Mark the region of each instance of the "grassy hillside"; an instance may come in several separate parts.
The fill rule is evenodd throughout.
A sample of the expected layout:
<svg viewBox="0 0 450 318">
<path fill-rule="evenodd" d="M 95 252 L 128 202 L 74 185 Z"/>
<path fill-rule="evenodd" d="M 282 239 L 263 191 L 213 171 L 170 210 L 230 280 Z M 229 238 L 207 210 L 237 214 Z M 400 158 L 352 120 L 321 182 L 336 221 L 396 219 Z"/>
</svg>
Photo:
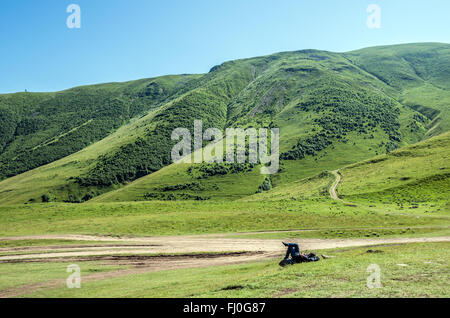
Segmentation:
<svg viewBox="0 0 450 318">
<path fill-rule="evenodd" d="M 342 177 L 337 189 L 338 194 L 345 201 L 386 210 L 390 209 L 410 211 L 409 207 L 421 212 L 450 212 L 450 206 L 448 200 L 450 196 L 450 190 L 448 186 L 450 179 L 450 167 L 448 167 L 448 161 L 450 154 L 450 132 L 413 144 L 387 154 L 382 155 L 354 164 L 346 166 L 339 170 Z M 328 191 L 335 178 L 328 170 L 321 173 L 307 178 L 284 184 L 269 191 L 244 198 L 243 201 L 263 201 L 296 200 L 329 198 Z"/>
<path fill-rule="evenodd" d="M 4 236 L 72 233 L 78 234 L 125 235 L 157 235 L 223 233 L 270 230 L 315 229 L 321 231 L 263 234 L 256 236 L 265 238 L 348 237 L 373 235 L 417 235 L 434 233 L 447 234 L 450 213 L 448 181 L 449 183 L 448 163 L 450 132 L 411 146 L 339 169 L 343 179 L 338 186 L 339 195 L 346 201 L 357 205 L 351 206 L 331 199 L 327 191 L 334 178 L 327 172 L 277 187 L 269 191 L 247 197 L 238 201 L 225 200 L 225 196 L 219 201 L 169 201 L 96 203 L 92 201 L 112 201 L 111 197 L 120 200 L 138 195 L 132 191 L 147 191 L 156 185 L 151 183 L 151 179 L 144 178 L 135 183 L 136 187 L 125 187 L 118 191 L 105 194 L 88 203 L 79 205 L 54 203 L 46 204 L 6 206 L 0 208 L 0 233 Z M 238 184 L 224 189 L 224 195 L 233 191 L 239 192 L 250 187 L 251 180 L 242 180 L 242 185 Z M 164 177 L 164 173 L 172 169 L 167 167 L 154 174 L 169 183 L 179 181 Z M 186 166 L 180 165 L 178 178 L 183 181 Z M 175 195 L 187 189 L 173 189 Z M 192 195 L 201 195 L 201 191 L 191 191 Z M 427 226 L 427 228 L 413 230 L 419 226 Z M 143 181 L 142 189 L 136 185 Z"/>
<path fill-rule="evenodd" d="M 334 53 L 314 51 L 304 51 L 291 53 L 282 53 L 270 57 L 271 61 L 261 74 L 238 95 L 229 107 L 228 116 L 228 126 L 253 127 L 281 127 L 282 170 L 276 175 L 271 177 L 271 185 L 277 186 L 317 174 L 322 171 L 334 169 L 390 151 L 407 144 L 417 142 L 427 134 L 430 119 L 411 108 L 401 104 L 395 99 L 397 94 L 393 88 L 365 71 L 351 64 L 346 58 Z M 94 201 L 128 201 L 135 200 L 196 198 L 191 195 L 195 192 L 201 196 L 197 199 L 234 199 L 256 193 L 265 180 L 256 176 L 254 171 L 224 176 L 212 176 L 206 180 L 197 180 L 189 176 L 186 168 L 172 166 L 164 169 L 163 173 L 152 174 L 115 192 L 110 192 Z M 215 186 L 208 186 L 208 182 Z"/>
<path fill-rule="evenodd" d="M 276 187 L 386 153 L 448 130 L 448 108 L 449 93 L 450 45 L 430 43 L 371 48 L 342 54 L 315 50 L 280 53 L 262 57 L 227 62 L 212 69 L 210 73 L 181 80 L 175 77 L 165 85 L 172 89 L 164 98 L 153 98 L 155 103 L 141 108 L 143 116 L 129 120 L 134 113 L 128 114 L 109 131 L 129 121 L 104 139 L 69 156 L 12 178 L 0 182 L 0 204 L 52 201 L 83 202 L 103 194 L 95 201 L 239 199 L 272 187 Z M 193 119 L 203 119 L 203 128 L 216 127 L 223 130 L 227 127 L 279 127 L 282 164 L 279 173 L 267 179 L 259 174 L 257 167 L 243 168 L 212 165 L 196 167 L 170 165 L 170 151 L 175 142 L 170 140 L 172 129 L 184 126 L 193 131 Z M 158 95 L 161 87 L 140 82 L 133 87 L 135 94 L 144 87 L 150 96 Z M 82 131 L 89 131 L 92 120 L 71 128 L 69 135 Z M 201 178 L 191 173 L 192 169 L 214 171 Z M 57 159 L 49 156 L 49 161 Z M 70 144 L 77 145 L 76 140 Z"/>
<path fill-rule="evenodd" d="M 450 133 L 446 133 L 420 143 L 402 148 L 387 155 L 379 156 L 367 161 L 346 167 L 341 170 L 342 178 L 338 191 L 342 198 L 347 201 L 367 203 L 373 206 L 382 206 L 395 205 L 398 209 L 407 211 L 412 209 L 427 213 L 437 213 L 450 210 L 450 190 L 449 186 L 450 178 L 450 168 L 448 164 L 450 156 Z"/>
<path fill-rule="evenodd" d="M 78 151 L 95 142 L 104 138 L 116 129 L 133 118 L 155 108 L 162 102 L 187 86 L 188 82 L 197 77 L 188 75 L 172 76 L 121 83 L 114 83 L 79 87 L 55 93 L 23 93 L 0 95 L 0 179 L 13 176 L 59 159 Z"/>
<path fill-rule="evenodd" d="M 348 53 L 346 57 L 358 66 L 393 88 L 400 93 L 399 100 L 406 105 L 419 111 L 430 120 L 428 136 L 433 136 L 449 130 L 450 126 L 450 90 L 450 45 L 419 43 L 394 46 L 385 46 L 365 49 Z"/>
<path fill-rule="evenodd" d="M 154 200 L 235 200 L 256 193 L 260 185 L 264 183 L 266 177 L 261 174 L 258 167 L 252 167 L 243 165 L 242 172 L 239 168 L 234 171 L 226 170 L 223 175 L 221 170 L 218 175 L 204 174 L 195 174 L 203 167 L 211 167 L 215 166 L 205 164 L 199 167 L 187 164 L 179 164 L 166 167 L 148 176 L 139 179 L 132 183 L 114 191 L 110 191 L 91 200 L 93 202 L 147 201 Z M 233 166 L 221 165 L 216 165 L 231 168 Z"/>
<path fill-rule="evenodd" d="M 158 235 L 222 233 L 249 231 L 306 229 L 318 231 L 308 233 L 302 232 L 287 234 L 260 234 L 266 237 L 339 237 L 376 235 L 413 234 L 447 233 L 450 213 L 448 184 L 449 180 L 448 165 L 450 132 L 384 155 L 344 167 L 340 171 L 342 179 L 337 192 L 346 201 L 357 205 L 353 206 L 331 199 L 327 191 L 335 178 L 328 172 L 279 186 L 271 190 L 235 201 L 230 200 L 225 197 L 234 191 L 236 199 L 249 189 L 254 189 L 257 184 L 254 180 L 241 177 L 239 184 L 227 175 L 213 177 L 222 178 L 229 181 L 199 179 L 206 188 L 218 184 L 224 194 L 220 200 L 196 201 L 160 201 L 153 198 L 152 202 L 126 202 L 104 203 L 100 201 L 122 201 L 129 198 L 139 199 L 139 193 L 145 193 L 149 191 L 174 194 L 187 193 L 200 196 L 208 193 L 200 190 L 172 189 L 165 191 L 156 188 L 165 180 L 166 184 L 185 182 L 187 165 L 178 165 L 178 175 L 166 176 L 165 173 L 172 173 L 173 166 L 166 167 L 152 175 L 159 178 L 143 178 L 127 187 L 103 195 L 84 204 L 43 203 L 30 205 L 0 206 L 0 235 L 4 236 L 49 234 Z M 263 177 L 257 172 L 254 177 Z"/>
</svg>

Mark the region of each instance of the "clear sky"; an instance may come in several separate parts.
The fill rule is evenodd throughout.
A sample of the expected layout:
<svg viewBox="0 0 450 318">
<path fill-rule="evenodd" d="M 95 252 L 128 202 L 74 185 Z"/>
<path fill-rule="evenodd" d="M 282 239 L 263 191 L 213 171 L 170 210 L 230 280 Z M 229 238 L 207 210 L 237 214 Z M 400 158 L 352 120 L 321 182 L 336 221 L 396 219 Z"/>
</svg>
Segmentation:
<svg viewBox="0 0 450 318">
<path fill-rule="evenodd" d="M 123 81 L 169 74 L 208 72 L 212 66 L 228 60 L 258 56 L 277 52 L 311 48 L 342 52 L 370 46 L 414 42 L 439 42 L 450 43 L 450 1 L 445 0 L 174 0 L 9 0 L 1 2 L 0 11 L 0 93 L 23 91 L 54 91 L 81 85 L 105 82 Z M 65 10 L 72 3 L 81 7 L 81 29 L 69 29 L 65 23 L 69 15 Z M 369 4 L 377 4 L 381 9 L 381 29 L 369 29 L 366 23 L 369 14 L 366 10 Z"/>
</svg>

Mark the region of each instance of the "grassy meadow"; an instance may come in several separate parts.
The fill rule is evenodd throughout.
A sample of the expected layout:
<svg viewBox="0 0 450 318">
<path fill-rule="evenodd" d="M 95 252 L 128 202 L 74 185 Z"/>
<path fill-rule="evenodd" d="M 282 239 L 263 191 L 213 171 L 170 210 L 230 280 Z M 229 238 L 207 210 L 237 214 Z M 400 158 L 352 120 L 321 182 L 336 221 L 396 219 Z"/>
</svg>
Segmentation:
<svg viewBox="0 0 450 318">
<path fill-rule="evenodd" d="M 389 213 L 377 212 L 368 207 L 353 207 L 327 199 L 322 200 L 265 202 L 171 202 L 160 201 L 150 202 L 110 203 L 94 204 L 49 204 L 0 207 L 0 235 L 4 237 L 13 236 L 55 234 L 86 234 L 148 236 L 227 233 L 272 230 L 317 229 L 367 227 L 430 226 L 447 225 L 450 218 L 448 211 L 443 215 L 431 215 L 424 213 L 407 215 L 395 211 L 395 205 Z"/>
<path fill-rule="evenodd" d="M 307 263 L 280 269 L 277 260 L 262 261 L 247 264 L 165 271 L 132 275 L 84 283 L 81 289 L 55 288 L 24 294 L 24 297 L 176 297 L 228 297 L 232 298 L 251 297 L 449 297 L 448 266 L 450 259 L 448 243 L 430 243 L 426 244 L 408 244 L 385 246 L 339 249 L 321 252 L 334 257 L 314 263 Z M 380 267 L 381 277 L 381 288 L 367 288 L 367 278 L 370 274 L 367 270 L 370 264 L 376 264 Z M 82 265 L 82 270 L 89 269 L 89 265 Z M 24 265 L 31 269 L 33 265 Z"/>
</svg>

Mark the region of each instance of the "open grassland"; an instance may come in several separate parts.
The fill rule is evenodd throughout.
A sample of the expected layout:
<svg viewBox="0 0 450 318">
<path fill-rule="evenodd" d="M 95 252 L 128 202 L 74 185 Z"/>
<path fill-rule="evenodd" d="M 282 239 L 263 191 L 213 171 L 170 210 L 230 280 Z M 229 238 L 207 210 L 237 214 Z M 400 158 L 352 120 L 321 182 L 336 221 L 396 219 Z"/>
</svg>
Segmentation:
<svg viewBox="0 0 450 318">
<path fill-rule="evenodd" d="M 42 204 L 0 207 L 0 233 L 1 237 L 46 234 L 87 234 L 144 236 L 216 233 L 229 233 L 249 231 L 300 229 L 317 229 L 365 227 L 438 226 L 446 225 L 449 220 L 448 214 L 436 216 L 423 213 L 397 213 L 393 210 L 389 212 L 376 212 L 366 207 L 353 207 L 328 199 L 302 201 L 214 202 L 181 201 L 171 202 L 164 201 L 119 203 L 85 204 Z"/>
<path fill-rule="evenodd" d="M 450 235 L 450 225 L 446 226 L 414 227 L 407 227 L 397 228 L 393 227 L 389 228 L 381 228 L 377 227 L 371 228 L 332 228 L 324 230 L 282 231 L 257 233 L 234 234 L 230 234 L 229 237 L 265 239 L 295 240 L 311 238 L 331 239 L 340 238 L 376 238 L 381 237 L 385 238 L 400 237 L 422 237 L 445 236 Z"/>
<path fill-rule="evenodd" d="M 103 280 L 85 282 L 80 289 L 69 289 L 64 287 L 45 289 L 30 293 L 25 293 L 21 296 L 32 297 L 449 297 L 449 243 L 428 243 L 426 244 L 407 244 L 339 249 L 324 252 L 332 258 L 313 263 L 306 263 L 282 268 L 278 266 L 278 259 L 236 265 L 161 271 L 129 275 Z M 370 264 L 379 265 L 381 272 L 381 288 L 367 288 L 367 279 L 371 273 L 366 271 Z M 0 270 L 16 270 L 11 266 L 1 264 Z M 25 264 L 19 268 L 24 271 L 37 265 Z M 54 265 L 62 272 L 62 263 Z"/>
<path fill-rule="evenodd" d="M 73 263 L 67 262 L 55 262 L 53 263 L 24 263 L 20 264 L 14 263 L 6 263 L 0 264 L 0 292 L 6 289 L 15 288 L 22 285 L 26 285 L 45 282 L 57 279 L 65 279 L 71 274 L 67 272 L 67 267 Z M 83 270 L 86 274 L 106 272 L 125 268 L 112 265 L 105 265 L 100 262 L 88 261 L 83 263 Z"/>
</svg>

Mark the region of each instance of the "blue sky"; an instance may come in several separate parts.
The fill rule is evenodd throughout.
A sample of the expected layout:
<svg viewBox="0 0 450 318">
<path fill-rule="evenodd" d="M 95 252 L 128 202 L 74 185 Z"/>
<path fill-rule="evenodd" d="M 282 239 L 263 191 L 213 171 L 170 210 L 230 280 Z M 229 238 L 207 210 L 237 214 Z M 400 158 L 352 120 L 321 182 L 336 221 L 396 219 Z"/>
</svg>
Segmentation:
<svg viewBox="0 0 450 318">
<path fill-rule="evenodd" d="M 56 91 L 80 85 L 117 81 L 123 81 L 169 74 L 208 72 L 212 66 L 228 60 L 257 56 L 278 52 L 311 48 L 342 52 L 370 46 L 414 42 L 441 42 L 450 43 L 450 1 L 445 0 L 286 0 L 69 0 L 16 0 L 2 2 L 0 10 L 0 93 L 23 91 Z M 66 8 L 72 3 L 81 6 L 81 29 L 69 29 L 66 24 L 67 17 Z M 381 29 L 369 29 L 365 23 L 369 15 L 366 11 L 367 6 L 372 3 L 381 6 Z"/>
</svg>

